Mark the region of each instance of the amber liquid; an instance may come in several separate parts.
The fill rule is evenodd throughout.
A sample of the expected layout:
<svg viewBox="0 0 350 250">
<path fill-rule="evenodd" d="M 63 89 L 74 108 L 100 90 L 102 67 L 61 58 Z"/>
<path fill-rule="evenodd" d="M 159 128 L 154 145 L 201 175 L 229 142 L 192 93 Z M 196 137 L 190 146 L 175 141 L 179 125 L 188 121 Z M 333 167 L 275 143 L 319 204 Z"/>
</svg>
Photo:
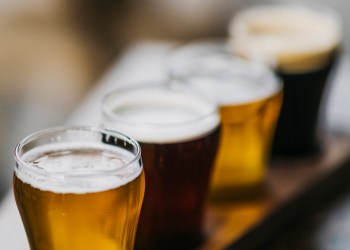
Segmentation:
<svg viewBox="0 0 350 250">
<path fill-rule="evenodd" d="M 144 175 L 143 172 L 137 178 L 122 186 L 110 190 L 99 192 L 81 194 L 65 193 L 56 193 L 48 191 L 43 191 L 23 182 L 14 175 L 14 183 L 15 199 L 23 221 L 31 249 L 36 250 L 108 250 L 133 249 L 134 241 L 140 209 L 144 192 Z"/>
<path fill-rule="evenodd" d="M 239 105 L 227 105 L 221 107 L 221 116 L 222 128 L 220 140 L 219 151 L 216 160 L 211 189 L 211 199 L 216 200 L 236 198 L 250 198 L 261 193 L 267 167 L 272 139 L 282 100 L 282 93 L 280 92 L 266 99 Z"/>
</svg>

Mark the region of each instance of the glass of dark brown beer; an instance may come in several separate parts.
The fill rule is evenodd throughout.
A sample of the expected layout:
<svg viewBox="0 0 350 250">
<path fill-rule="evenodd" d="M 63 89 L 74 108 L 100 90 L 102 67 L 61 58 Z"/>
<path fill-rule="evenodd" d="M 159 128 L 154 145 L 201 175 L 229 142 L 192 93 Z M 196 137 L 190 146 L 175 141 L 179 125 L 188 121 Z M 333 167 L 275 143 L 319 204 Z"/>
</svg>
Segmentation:
<svg viewBox="0 0 350 250">
<path fill-rule="evenodd" d="M 130 134 L 140 143 L 142 151 L 147 185 L 136 238 L 135 249 L 193 249 L 201 243 L 203 236 L 203 223 L 208 186 L 219 138 L 219 117 L 216 103 L 210 98 L 184 87 L 171 84 L 142 84 L 118 89 L 106 96 L 103 102 L 103 126 Z"/>
<path fill-rule="evenodd" d="M 98 128 L 88 127 L 62 127 L 43 130 L 26 137 L 18 144 L 15 150 L 14 192 L 16 201 L 28 238 L 30 249 L 35 250 L 61 249 L 68 250 L 75 250 L 79 249 L 90 250 L 102 249 L 106 250 L 125 249 L 133 249 L 137 225 L 144 194 L 144 175 L 139 144 L 134 140 L 122 134 Z"/>
<path fill-rule="evenodd" d="M 171 77 L 183 84 L 197 89 L 217 98 L 220 104 L 221 124 L 221 135 L 219 149 L 216 159 L 214 172 L 211 185 L 210 199 L 214 201 L 222 201 L 236 199 L 250 199 L 260 196 L 264 189 L 264 185 L 270 152 L 270 147 L 282 100 L 282 84 L 271 69 L 266 64 L 256 60 L 245 60 L 232 54 L 226 40 L 202 40 L 183 45 L 173 51 L 169 59 L 168 69 Z"/>
<path fill-rule="evenodd" d="M 229 28 L 232 49 L 236 54 L 246 57 L 258 56 L 274 66 L 277 74 L 284 80 L 284 100 L 276 130 L 273 147 L 274 156 L 299 156 L 312 155 L 321 151 L 322 147 L 319 134 L 323 117 L 322 110 L 322 105 L 326 104 L 326 95 L 330 87 L 327 84 L 337 59 L 342 41 L 341 20 L 338 14 L 327 7 L 316 4 L 264 2 L 260 0 L 258 4 L 245 7 L 234 15 Z"/>
</svg>

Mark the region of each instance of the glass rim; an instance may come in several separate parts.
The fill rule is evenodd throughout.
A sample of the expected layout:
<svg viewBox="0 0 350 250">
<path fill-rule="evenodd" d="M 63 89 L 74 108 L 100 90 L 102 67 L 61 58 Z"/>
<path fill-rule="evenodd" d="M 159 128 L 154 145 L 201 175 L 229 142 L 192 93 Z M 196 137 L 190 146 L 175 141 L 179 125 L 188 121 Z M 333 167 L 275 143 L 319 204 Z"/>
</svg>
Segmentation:
<svg viewBox="0 0 350 250">
<path fill-rule="evenodd" d="M 176 73 L 176 67 L 179 59 L 192 59 L 197 56 L 208 55 L 213 55 L 217 54 L 219 55 L 232 56 L 231 60 L 236 62 L 243 63 L 249 66 L 256 65 L 260 66 L 268 71 L 274 71 L 274 67 L 263 59 L 257 56 L 253 56 L 249 58 L 242 57 L 234 54 L 234 53 L 230 48 L 230 39 L 227 37 L 223 37 L 219 38 L 203 38 L 194 40 L 190 42 L 186 42 L 178 45 L 172 48 L 168 53 L 168 59 L 166 65 L 166 72 L 170 75 L 171 79 L 179 79 L 180 76 Z"/>
<path fill-rule="evenodd" d="M 144 169 L 143 168 L 141 157 L 141 148 L 138 142 L 134 139 L 120 132 L 107 129 L 95 126 L 81 125 L 69 125 L 65 126 L 59 126 L 42 129 L 28 135 L 21 140 L 15 147 L 14 153 L 15 157 L 15 165 L 14 172 L 20 171 L 19 168 L 23 168 L 30 173 L 33 173 L 39 176 L 46 177 L 57 177 L 61 176 L 73 179 L 87 178 L 94 177 L 103 177 L 116 174 L 139 161 L 138 165 L 140 165 L 140 169 Z M 136 149 L 134 154 L 133 152 L 133 158 L 132 158 L 120 167 L 116 169 L 99 171 L 95 172 L 85 173 L 81 173 L 72 175 L 65 173 L 51 173 L 44 169 L 34 168 L 27 161 L 23 160 L 20 151 L 23 147 L 29 143 L 46 137 L 48 138 L 56 134 L 62 133 L 70 131 L 74 131 L 76 132 L 81 131 L 97 133 L 116 136 L 116 138 L 121 139 L 129 143 Z M 104 144 L 101 141 L 95 142 L 99 144 Z"/>
<path fill-rule="evenodd" d="M 234 14 L 230 19 L 228 29 L 229 35 L 233 27 L 233 21 L 237 18 L 241 18 L 241 15 L 248 12 L 253 11 L 257 8 L 280 7 L 286 7 L 290 6 L 295 7 L 300 7 L 307 10 L 316 11 L 334 19 L 337 22 L 339 30 L 338 34 L 340 39 L 339 43 L 341 44 L 344 37 L 343 31 L 344 29 L 344 20 L 341 14 L 335 8 L 328 4 L 319 2 L 291 1 L 284 1 L 265 0 L 253 3 L 252 2 L 248 3 L 240 3 L 240 4 Z"/>
<path fill-rule="evenodd" d="M 172 128 L 189 124 L 195 123 L 205 119 L 216 115 L 219 116 L 219 105 L 215 98 L 209 96 L 202 92 L 199 92 L 189 86 L 185 86 L 180 84 L 176 84 L 174 81 L 169 80 L 169 81 L 144 82 L 134 83 L 126 86 L 122 86 L 113 90 L 106 94 L 102 100 L 102 104 L 101 106 L 103 118 L 107 118 L 109 121 L 118 122 L 136 127 L 161 128 Z M 209 111 L 199 115 L 192 119 L 186 120 L 188 121 L 169 123 L 162 123 L 142 122 L 130 120 L 124 118 L 113 112 L 111 108 L 108 104 L 108 100 L 113 99 L 117 96 L 136 90 L 146 89 L 146 90 L 151 88 L 155 88 L 159 89 L 168 88 L 174 88 L 174 90 L 186 90 L 182 92 L 188 93 L 197 97 L 204 100 L 212 106 Z"/>
<path fill-rule="evenodd" d="M 332 16 L 337 20 L 340 25 L 341 30 L 343 26 L 343 19 L 340 13 L 334 8 L 330 5 L 325 3 L 317 2 L 313 2 L 307 1 L 309 2 L 301 1 L 285 1 L 267 0 L 263 0 L 258 2 L 243 3 L 243 2 L 239 5 L 237 7 L 235 14 L 232 18 L 239 16 L 240 12 L 250 11 L 251 9 L 262 7 L 289 6 L 301 7 L 313 10 L 316 10 L 326 14 L 330 16 Z"/>
<path fill-rule="evenodd" d="M 257 101 L 276 94 L 283 91 L 284 87 L 284 82 L 280 75 L 276 74 L 275 68 L 272 62 L 267 63 L 264 59 L 256 56 L 249 58 L 245 58 L 234 54 L 230 49 L 230 40 L 226 36 L 221 38 L 203 38 L 195 40 L 187 43 L 181 44 L 172 49 L 168 54 L 169 59 L 167 65 L 166 64 L 168 74 L 169 74 L 171 79 L 178 80 L 184 84 L 189 82 L 188 78 L 192 79 L 191 72 L 190 71 L 182 74 L 181 70 L 176 70 L 179 65 L 179 61 L 189 58 L 190 59 L 202 56 L 219 54 L 218 55 L 224 54 L 225 56 L 232 55 L 232 62 L 237 62 L 237 63 L 246 65 L 248 67 L 258 66 L 270 75 L 276 83 L 275 91 L 271 92 L 271 94 L 263 97 L 255 99 Z M 238 104 L 242 104 L 250 102 L 250 101 L 240 103 Z M 180 67 L 184 67 L 181 63 Z M 245 76 L 250 78 L 250 75 Z M 198 78 L 201 75 L 197 75 Z M 219 101 L 219 102 L 221 106 L 221 102 Z"/>
</svg>

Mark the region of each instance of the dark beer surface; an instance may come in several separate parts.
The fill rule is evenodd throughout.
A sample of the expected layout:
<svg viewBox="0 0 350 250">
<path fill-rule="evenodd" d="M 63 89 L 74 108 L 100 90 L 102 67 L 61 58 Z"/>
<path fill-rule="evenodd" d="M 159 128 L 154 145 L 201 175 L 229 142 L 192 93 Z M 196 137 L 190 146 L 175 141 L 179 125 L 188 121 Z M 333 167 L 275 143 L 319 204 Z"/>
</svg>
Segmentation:
<svg viewBox="0 0 350 250">
<path fill-rule="evenodd" d="M 199 243 L 203 237 L 201 227 L 203 221 L 204 211 L 202 208 L 206 201 L 209 180 L 219 138 L 219 127 L 204 137 L 189 141 L 162 144 L 140 143 L 142 152 L 146 176 L 146 188 L 145 197 L 140 217 L 136 241 L 136 249 L 191 249 Z"/>
</svg>

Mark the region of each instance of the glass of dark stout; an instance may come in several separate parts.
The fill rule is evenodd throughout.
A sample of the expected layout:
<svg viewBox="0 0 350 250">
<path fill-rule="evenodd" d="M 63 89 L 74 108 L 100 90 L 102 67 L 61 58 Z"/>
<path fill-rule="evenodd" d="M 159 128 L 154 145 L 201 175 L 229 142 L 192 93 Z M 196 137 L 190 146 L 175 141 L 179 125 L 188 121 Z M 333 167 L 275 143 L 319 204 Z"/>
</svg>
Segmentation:
<svg viewBox="0 0 350 250">
<path fill-rule="evenodd" d="M 248 58 L 252 56 L 261 58 L 274 67 L 276 72 L 282 79 L 284 83 L 284 98 L 280 116 L 278 121 L 272 150 L 274 156 L 301 156 L 317 154 L 322 150 L 320 131 L 321 123 L 324 118 L 322 105 L 326 105 L 326 99 L 330 86 L 326 86 L 329 82 L 340 51 L 342 37 L 340 16 L 333 10 L 325 6 L 316 4 L 263 2 L 259 2 L 259 4 L 248 6 L 237 12 L 232 18 L 229 29 L 232 50 L 237 54 Z"/>
<path fill-rule="evenodd" d="M 214 160 L 218 146 L 219 136 L 219 117 L 217 103 L 210 98 L 186 87 L 175 84 L 142 84 L 118 89 L 112 92 L 105 97 L 102 105 L 103 117 L 102 123 L 104 127 L 122 131 L 131 135 L 140 143 L 145 170 L 146 182 L 145 197 L 140 216 L 135 245 L 135 249 L 193 249 L 199 245 L 203 239 L 203 222 L 208 189 Z"/>
<path fill-rule="evenodd" d="M 17 146 L 15 152 L 16 161 L 14 179 L 14 192 L 16 201 L 28 238 L 30 249 L 35 250 L 61 249 L 70 250 L 80 249 L 89 250 L 103 249 L 107 250 L 124 249 L 122 250 L 133 249 L 137 225 L 145 188 L 144 175 L 139 144 L 134 140 L 122 134 L 98 128 L 81 126 L 77 127 L 63 127 L 46 129 L 33 134 L 22 140 Z"/>
</svg>

